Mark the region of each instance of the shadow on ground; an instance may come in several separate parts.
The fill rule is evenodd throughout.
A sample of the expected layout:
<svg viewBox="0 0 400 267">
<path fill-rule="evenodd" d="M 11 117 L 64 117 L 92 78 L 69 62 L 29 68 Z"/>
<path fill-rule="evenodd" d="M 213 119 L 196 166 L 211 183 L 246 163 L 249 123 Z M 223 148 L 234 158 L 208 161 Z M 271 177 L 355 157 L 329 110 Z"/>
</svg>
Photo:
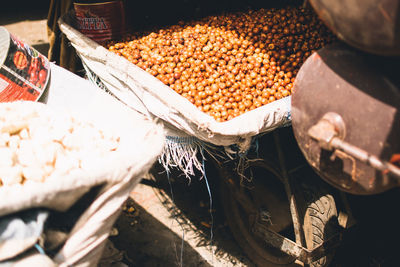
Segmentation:
<svg viewBox="0 0 400 267">
<path fill-rule="evenodd" d="M 211 267 L 192 247 L 185 242 L 181 260 L 181 245 L 182 237 L 177 235 L 161 223 L 138 204 L 131 199 L 128 206 L 135 206 L 135 212 L 131 213 L 123 213 L 119 218 L 116 224 L 116 228 L 121 232 L 116 236 L 110 238 L 117 248 L 125 253 L 124 262 L 129 266 L 151 267 L 162 266 L 181 266 L 181 263 L 191 263 L 196 262 L 197 266 L 202 267 Z"/>
<path fill-rule="evenodd" d="M 235 266 L 235 258 L 241 260 L 248 260 L 237 245 L 226 223 L 219 197 L 219 180 L 211 164 L 206 164 L 207 171 L 207 177 L 212 198 L 212 208 L 210 214 L 210 196 L 204 178 L 200 179 L 200 175 L 194 176 L 190 182 L 186 177 L 180 176 L 178 171 L 173 171 L 168 179 L 162 167 L 156 164 L 151 171 L 153 179 L 143 179 L 141 183 L 156 189 L 161 203 L 170 213 L 173 220 L 180 223 L 186 232 L 196 233 L 197 247 L 207 247 L 211 244 L 217 247 L 213 254 L 217 257 L 232 258 L 231 262 Z M 116 222 L 116 227 L 120 232 L 117 236 L 110 238 L 117 248 L 126 252 L 127 259 L 132 264 L 128 266 L 180 266 L 181 241 L 184 236 L 176 234 L 166 227 L 137 203 L 130 198 L 126 205 L 135 208 L 135 213 L 124 212 Z M 199 266 L 210 266 L 192 247 L 185 242 L 182 258 L 183 266 L 191 266 L 195 263 Z"/>
</svg>

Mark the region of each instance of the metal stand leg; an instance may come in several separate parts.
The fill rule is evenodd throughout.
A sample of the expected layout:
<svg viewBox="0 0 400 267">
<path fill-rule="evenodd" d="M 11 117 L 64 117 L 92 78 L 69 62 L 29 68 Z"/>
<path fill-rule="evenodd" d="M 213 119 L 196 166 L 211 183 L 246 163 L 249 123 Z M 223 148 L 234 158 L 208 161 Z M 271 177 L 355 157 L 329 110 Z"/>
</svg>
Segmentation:
<svg viewBox="0 0 400 267">
<path fill-rule="evenodd" d="M 278 155 L 280 166 L 281 171 L 285 188 L 289 202 L 290 208 L 293 224 L 295 236 L 296 243 L 301 246 L 305 246 L 305 242 L 304 235 L 302 232 L 302 228 L 300 223 L 300 219 L 296 203 L 294 194 L 292 190 L 293 186 L 292 187 L 292 182 L 289 176 L 286 168 L 285 159 L 280 143 L 280 139 L 276 130 L 273 133 Z"/>
</svg>

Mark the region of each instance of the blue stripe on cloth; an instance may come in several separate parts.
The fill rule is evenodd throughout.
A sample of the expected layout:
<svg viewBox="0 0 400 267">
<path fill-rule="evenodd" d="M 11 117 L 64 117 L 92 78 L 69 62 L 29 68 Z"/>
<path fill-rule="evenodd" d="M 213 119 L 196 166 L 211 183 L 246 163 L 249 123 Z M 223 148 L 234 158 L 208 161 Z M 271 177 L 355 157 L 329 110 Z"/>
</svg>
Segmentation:
<svg viewBox="0 0 400 267">
<path fill-rule="evenodd" d="M 290 121 L 291 121 L 292 118 L 291 113 L 291 96 L 287 96 L 289 97 L 286 97 L 284 103 L 285 101 L 287 112 L 287 114 L 286 119 Z"/>
<path fill-rule="evenodd" d="M 36 244 L 34 246 L 38 251 L 40 254 L 45 255 L 45 251 L 44 250 L 40 245 Z"/>
</svg>

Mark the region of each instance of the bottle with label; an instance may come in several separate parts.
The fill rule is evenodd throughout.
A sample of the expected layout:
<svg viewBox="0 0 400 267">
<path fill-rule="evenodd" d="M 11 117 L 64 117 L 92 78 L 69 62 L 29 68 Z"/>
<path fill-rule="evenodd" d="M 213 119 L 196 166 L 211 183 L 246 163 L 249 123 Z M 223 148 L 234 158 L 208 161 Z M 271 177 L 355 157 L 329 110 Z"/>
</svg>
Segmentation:
<svg viewBox="0 0 400 267">
<path fill-rule="evenodd" d="M 124 0 L 111 0 L 106 1 L 98 0 L 76 0 L 74 3 L 74 8 L 78 30 L 88 37 L 102 45 L 104 45 L 108 40 L 119 39 L 124 35 L 126 30 L 125 10 Z"/>
</svg>

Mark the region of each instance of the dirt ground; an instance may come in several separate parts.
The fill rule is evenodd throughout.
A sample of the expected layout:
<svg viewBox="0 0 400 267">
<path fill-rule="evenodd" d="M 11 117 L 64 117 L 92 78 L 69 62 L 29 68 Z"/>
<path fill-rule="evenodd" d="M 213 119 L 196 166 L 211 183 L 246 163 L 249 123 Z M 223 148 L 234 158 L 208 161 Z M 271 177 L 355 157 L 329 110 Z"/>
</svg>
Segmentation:
<svg viewBox="0 0 400 267">
<path fill-rule="evenodd" d="M 212 167 L 207 167 L 207 174 L 213 205 L 210 213 L 210 195 L 204 179 L 192 178 L 191 182 L 177 173 L 172 173 L 168 179 L 162 168 L 156 164 L 152 171 L 152 176 L 144 178 L 131 194 L 111 234 L 110 240 L 117 250 L 111 259 L 104 259 L 104 266 L 122 266 L 121 263 L 132 266 L 255 266 L 243 253 L 227 225 L 220 199 L 220 181 Z M 400 231 L 397 210 L 400 195 L 397 189 L 380 195 L 367 197 L 348 196 L 352 205 L 354 214 L 358 218 L 356 226 L 345 232 L 342 242 L 330 266 L 364 266 L 379 267 L 400 266 L 400 260 L 398 256 Z M 45 19 L 47 14 L 46 7 L 44 3 L 40 6 L 22 11 L 1 12 L 0 24 L 45 55 L 48 48 Z"/>
</svg>

